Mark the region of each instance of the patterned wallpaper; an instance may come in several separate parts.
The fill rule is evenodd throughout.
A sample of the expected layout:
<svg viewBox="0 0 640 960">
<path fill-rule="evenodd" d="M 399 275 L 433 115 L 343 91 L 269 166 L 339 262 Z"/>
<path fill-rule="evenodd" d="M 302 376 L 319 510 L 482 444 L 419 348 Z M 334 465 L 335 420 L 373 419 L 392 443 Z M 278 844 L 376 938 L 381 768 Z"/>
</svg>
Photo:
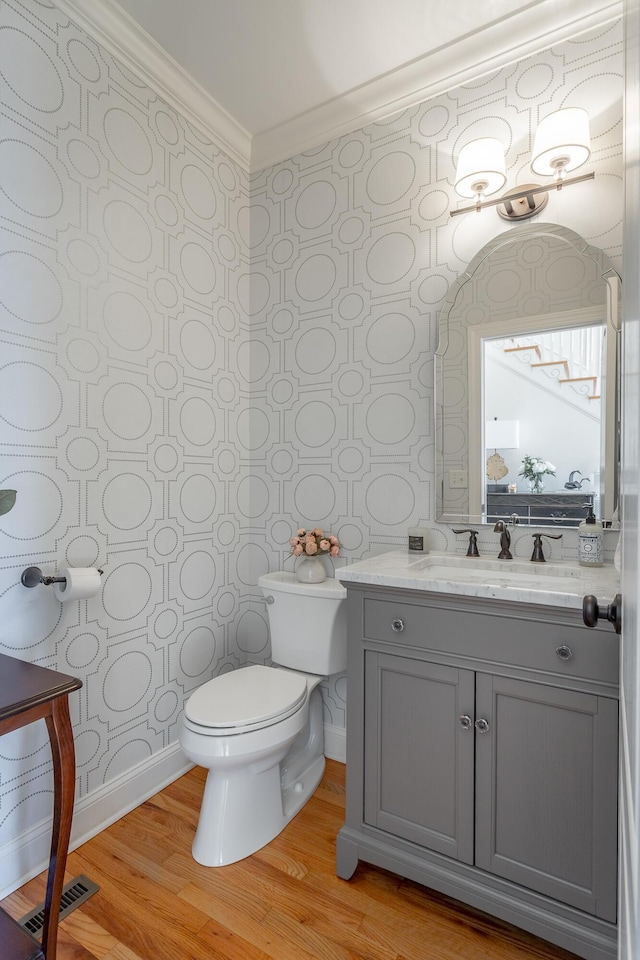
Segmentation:
<svg viewBox="0 0 640 960">
<path fill-rule="evenodd" d="M 254 362 L 249 339 L 249 188 L 247 176 L 46 1 L 0 3 L 0 69 L 3 100 L 0 143 L 0 337 L 0 486 L 18 489 L 17 507 L 0 522 L 0 651 L 82 677 L 84 688 L 70 698 L 76 739 L 79 798 L 139 764 L 176 739 L 184 697 L 213 674 L 245 662 L 242 631 L 248 564 L 239 538 L 256 502 L 248 467 L 252 451 L 249 402 Z M 48 748 L 43 724 L 0 740 L 0 843 L 50 812 Z M 44 585 L 28 591 L 20 583 L 20 572 L 31 563 L 52 574 L 58 567 L 97 565 L 104 569 L 102 594 L 89 600 L 61 605 Z"/>
<path fill-rule="evenodd" d="M 407 528 L 422 521 L 429 527 L 431 548 L 465 551 L 467 537 L 457 541 L 449 526 L 435 522 L 434 354 L 437 343 L 439 313 L 450 287 L 486 242 L 512 228 L 491 211 L 450 219 L 451 205 L 466 205 L 453 191 L 454 166 L 460 147 L 476 136 L 497 136 L 506 146 L 508 186 L 532 182 L 529 164 L 537 120 L 564 106 L 587 106 L 591 120 L 593 181 L 551 196 L 542 216 L 545 222 L 562 224 L 607 253 L 617 271 L 621 270 L 622 212 L 622 28 L 618 23 L 563 44 L 252 176 L 251 272 L 256 298 L 253 305 L 252 348 L 262 361 L 254 369 L 252 403 L 257 429 L 251 467 L 252 481 L 268 506 L 255 529 L 254 548 L 266 568 L 270 545 L 280 546 L 280 566 L 293 568 L 285 546 L 289 530 L 298 525 L 319 525 L 340 537 L 346 562 L 407 544 Z M 338 719 L 346 705 L 346 681 L 332 677 L 323 693 L 331 716 Z M 549 556 L 577 559 L 577 533 L 567 530 Z M 480 552 L 497 553 L 496 535 L 486 526 L 479 537 Z M 513 555 L 530 557 L 530 535 L 515 535 Z M 612 560 L 616 540 L 612 534 L 606 555 Z"/>
<path fill-rule="evenodd" d="M 492 213 L 449 220 L 455 155 L 463 143 L 479 134 L 500 137 L 507 146 L 510 183 L 525 174 L 537 118 L 563 105 L 586 105 L 591 113 L 595 182 L 549 200 L 544 220 L 563 223 L 606 251 L 619 269 L 621 253 L 621 141 L 622 45 L 620 24 L 571 41 L 255 175 L 251 179 L 46 0 L 0 0 L 0 69 L 3 101 L 0 124 L 0 487 L 18 488 L 18 506 L 0 520 L 0 651 L 81 676 L 85 685 L 71 703 L 78 757 L 78 797 L 86 797 L 174 743 L 184 698 L 209 676 L 247 661 L 269 659 L 268 630 L 256 578 L 267 569 L 293 568 L 286 541 L 298 524 L 320 525 L 341 537 L 345 562 L 406 543 L 406 527 L 422 519 L 432 527 L 432 547 L 456 547 L 448 526 L 434 524 L 433 360 L 439 309 L 449 286 L 481 246 L 505 227 Z M 37 725 L 0 740 L 0 845 L 50 814 L 50 777 L 46 732 Z M 18 583 L 22 569 L 32 563 L 51 573 L 63 565 L 102 565 L 103 592 L 91 600 L 60 605 L 45 586 L 27 590 Z M 326 721 L 338 727 L 345 723 L 346 682 L 339 676 L 323 684 Z M 574 556 L 576 542 L 568 535 L 558 555 Z M 494 535 L 484 532 L 480 548 L 494 549 Z"/>
</svg>

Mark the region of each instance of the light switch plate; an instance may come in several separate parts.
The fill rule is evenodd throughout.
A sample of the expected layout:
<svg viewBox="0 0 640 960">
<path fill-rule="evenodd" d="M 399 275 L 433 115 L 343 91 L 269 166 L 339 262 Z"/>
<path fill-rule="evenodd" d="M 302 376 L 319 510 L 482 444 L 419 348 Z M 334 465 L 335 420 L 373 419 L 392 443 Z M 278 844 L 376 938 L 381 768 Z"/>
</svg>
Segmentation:
<svg viewBox="0 0 640 960">
<path fill-rule="evenodd" d="M 467 474 L 467 470 L 449 470 L 449 485 L 451 489 L 467 488 L 468 484 Z"/>
</svg>

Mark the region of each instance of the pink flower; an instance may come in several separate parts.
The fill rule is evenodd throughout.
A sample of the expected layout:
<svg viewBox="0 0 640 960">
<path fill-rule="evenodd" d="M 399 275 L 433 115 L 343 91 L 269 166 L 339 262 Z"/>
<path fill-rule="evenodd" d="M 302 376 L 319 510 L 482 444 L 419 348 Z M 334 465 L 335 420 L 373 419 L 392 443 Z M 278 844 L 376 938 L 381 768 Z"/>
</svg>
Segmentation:
<svg viewBox="0 0 640 960">
<path fill-rule="evenodd" d="M 332 557 L 338 556 L 340 545 L 338 538 L 330 534 L 325 535 L 321 529 L 317 527 L 308 531 L 301 527 L 289 540 L 291 554 L 297 557 L 303 555 L 311 556 L 328 554 Z"/>
</svg>

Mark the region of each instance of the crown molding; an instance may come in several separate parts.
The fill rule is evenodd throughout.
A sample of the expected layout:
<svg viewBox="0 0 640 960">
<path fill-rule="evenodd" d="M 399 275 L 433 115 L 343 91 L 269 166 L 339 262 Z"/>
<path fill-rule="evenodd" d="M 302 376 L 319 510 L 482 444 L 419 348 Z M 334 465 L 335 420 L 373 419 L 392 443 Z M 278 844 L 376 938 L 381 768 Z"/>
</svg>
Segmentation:
<svg viewBox="0 0 640 960">
<path fill-rule="evenodd" d="M 563 0 L 562 4 L 539 0 L 520 12 L 443 46 L 412 62 L 273 128 L 254 135 L 252 139 L 251 168 L 253 173 L 291 157 L 437 96 L 586 31 L 620 18 L 623 12 L 623 0 Z"/>
<path fill-rule="evenodd" d="M 56 6 L 84 31 L 117 58 L 247 172 L 258 171 L 392 115 L 579 34 L 619 18 L 623 11 L 623 0 L 561 0 L 535 0 L 522 11 L 443 46 L 414 61 L 253 137 L 113 0 L 54 0 Z"/>
<path fill-rule="evenodd" d="M 247 131 L 213 98 L 114 0 L 54 0 L 56 7 L 141 79 L 168 104 L 247 172 L 250 168 L 251 138 Z"/>
</svg>

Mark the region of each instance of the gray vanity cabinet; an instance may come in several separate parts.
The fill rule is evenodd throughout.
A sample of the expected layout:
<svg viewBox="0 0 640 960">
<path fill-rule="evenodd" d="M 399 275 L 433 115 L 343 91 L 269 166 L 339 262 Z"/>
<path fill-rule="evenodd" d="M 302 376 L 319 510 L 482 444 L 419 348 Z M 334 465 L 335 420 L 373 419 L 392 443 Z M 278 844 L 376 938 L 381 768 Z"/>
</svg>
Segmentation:
<svg viewBox="0 0 640 960">
<path fill-rule="evenodd" d="M 476 716 L 487 719 L 488 731 L 476 734 L 476 866 L 610 921 L 616 920 L 617 822 L 617 726 L 618 704 L 616 700 L 543 684 L 478 673 L 476 680 Z"/>
<path fill-rule="evenodd" d="M 360 858 L 416 880 L 516 924 L 590 960 L 616 957 L 618 649 L 614 631 L 585 629 L 575 611 L 348 584 L 349 626 L 347 761 L 347 817 L 337 841 L 338 876 L 349 878 Z"/>
<path fill-rule="evenodd" d="M 468 863 L 473 863 L 474 769 L 474 735 L 463 732 L 457 718 L 472 708 L 474 697 L 474 672 L 395 655 L 367 652 L 365 666 L 365 774 L 364 821 L 390 833 Z"/>
</svg>

